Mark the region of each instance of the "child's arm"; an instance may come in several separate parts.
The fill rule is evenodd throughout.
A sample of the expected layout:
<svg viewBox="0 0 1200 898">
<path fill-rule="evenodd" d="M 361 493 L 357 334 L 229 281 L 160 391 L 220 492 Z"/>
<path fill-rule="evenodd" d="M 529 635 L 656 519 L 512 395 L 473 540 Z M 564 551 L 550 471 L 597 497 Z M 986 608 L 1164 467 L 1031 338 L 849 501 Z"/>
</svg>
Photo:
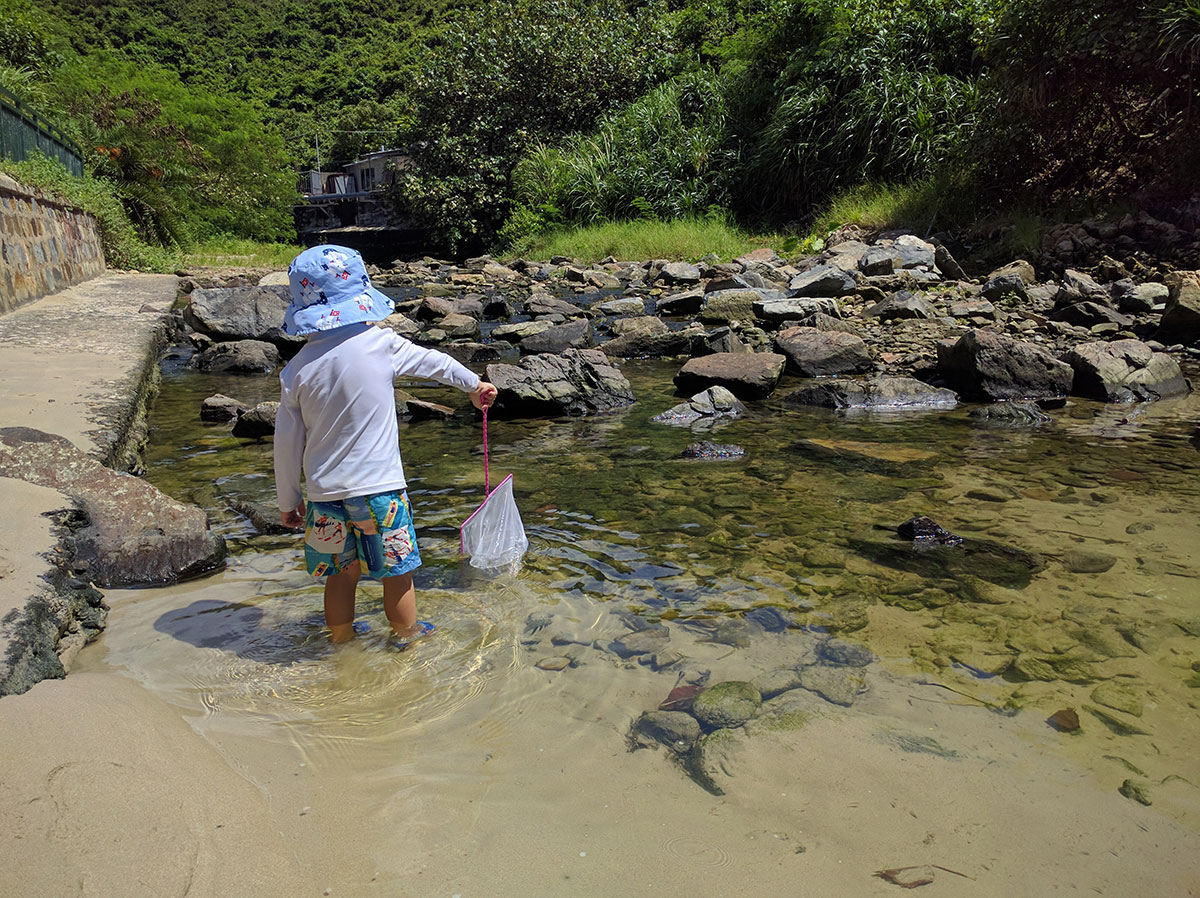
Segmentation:
<svg viewBox="0 0 1200 898">
<path fill-rule="evenodd" d="M 281 398 L 276 417 L 274 440 L 274 461 L 278 506 L 281 512 L 281 520 L 285 526 L 296 527 L 303 523 L 304 507 L 301 489 L 301 474 L 305 437 L 304 423 L 294 395 L 281 378 Z"/>
<path fill-rule="evenodd" d="M 394 333 L 391 350 L 394 375 L 398 377 L 417 377 L 432 380 L 442 384 L 456 387 L 464 392 L 471 393 L 473 403 L 481 391 L 481 387 L 485 382 L 463 365 L 446 353 L 430 348 L 421 347 Z"/>
</svg>

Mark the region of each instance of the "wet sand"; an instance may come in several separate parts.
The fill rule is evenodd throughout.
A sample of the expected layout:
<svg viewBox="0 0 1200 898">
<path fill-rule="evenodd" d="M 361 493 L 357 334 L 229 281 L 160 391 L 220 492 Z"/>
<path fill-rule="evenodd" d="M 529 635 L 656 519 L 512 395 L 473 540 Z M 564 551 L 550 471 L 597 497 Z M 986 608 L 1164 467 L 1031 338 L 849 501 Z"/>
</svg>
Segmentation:
<svg viewBox="0 0 1200 898">
<path fill-rule="evenodd" d="M 757 730 L 729 763 L 724 796 L 709 795 L 658 751 L 628 751 L 626 734 L 636 714 L 660 702 L 674 677 L 597 659 L 560 673 L 540 670 L 514 636 L 533 596 L 507 590 L 426 594 L 422 602 L 444 625 L 429 643 L 386 657 L 372 636 L 334 653 L 317 643 L 316 594 L 290 573 L 270 574 L 275 595 L 247 596 L 263 576 L 248 559 L 224 575 L 164 590 L 112 592 L 113 615 L 107 637 L 80 657 L 83 674 L 1 707 L 6 757 L 22 757 L 3 819 L 22 821 L 24 842 L 40 830 L 59 859 L 65 833 L 95 882 L 124 883 L 125 891 L 58 890 L 46 894 L 173 894 L 181 861 L 199 870 L 187 895 L 275 894 L 268 889 L 230 891 L 221 876 L 294 878 L 288 894 L 423 896 L 547 896 L 568 894 L 889 895 L 899 888 L 873 874 L 895 868 L 936 864 L 924 894 L 978 896 L 1074 893 L 1191 895 L 1200 893 L 1198 791 L 1186 783 L 1159 785 L 1151 808 L 1118 795 L 1119 778 L 1081 764 L 1037 713 L 1003 717 L 942 688 L 871 666 L 869 691 L 848 711 L 801 691 L 793 697 L 804 725 Z M 11 893 L 47 864 L 45 854 L 16 850 L 0 864 L 0 895 Z M 231 627 L 225 647 L 196 645 L 177 618 L 188 608 L 207 615 L 210 634 Z M 170 833 L 170 852 L 131 853 L 112 825 L 151 839 Z M 73 764 L 87 774 L 67 805 L 54 772 Z M 706 662 L 719 661 L 718 648 L 698 642 L 678 648 Z M 281 665 L 274 651 L 288 641 L 302 645 L 295 664 Z M 123 713 L 99 719 L 88 699 L 100 695 Z M 576 606 L 580 626 L 603 632 L 609 623 Z M 58 821 L 14 810 L 58 804 Z M 130 891 L 133 868 L 155 887 Z M 786 633 L 768 654 L 789 655 Z"/>
</svg>

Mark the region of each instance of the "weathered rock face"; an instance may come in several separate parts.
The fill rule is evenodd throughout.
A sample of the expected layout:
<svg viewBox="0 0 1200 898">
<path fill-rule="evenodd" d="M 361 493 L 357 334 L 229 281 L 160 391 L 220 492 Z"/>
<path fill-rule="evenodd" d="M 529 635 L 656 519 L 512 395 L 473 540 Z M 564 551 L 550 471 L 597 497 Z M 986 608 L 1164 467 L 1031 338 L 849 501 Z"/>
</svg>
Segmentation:
<svg viewBox="0 0 1200 898">
<path fill-rule="evenodd" d="M 716 386 L 724 387 L 740 399 L 761 399 L 770 396 L 782 375 L 786 361 L 785 356 L 772 353 L 717 353 L 712 355 L 689 360 L 675 376 L 674 381 L 679 392 L 688 395 Z"/>
<path fill-rule="evenodd" d="M 184 318 L 191 327 L 218 342 L 249 340 L 265 341 L 275 345 L 286 355 L 292 355 L 304 345 L 305 338 L 287 335 L 282 330 L 285 311 L 290 300 L 290 289 L 286 286 L 256 286 L 207 289 L 198 289 L 192 292 L 189 303 L 184 309 Z"/>
<path fill-rule="evenodd" d="M 1101 341 L 1082 344 L 1069 351 L 1062 359 L 1074 369 L 1073 394 L 1101 400 L 1117 402 L 1162 399 L 1186 394 L 1190 389 L 1176 361 L 1164 353 L 1156 352 L 1139 340 L 1125 339 L 1109 343 Z"/>
<path fill-rule="evenodd" d="M 490 413 L 502 417 L 585 415 L 612 410 L 633 403 L 634 396 L 629 382 L 600 350 L 584 350 L 570 349 L 558 355 L 540 354 L 523 359 L 519 365 L 493 364 L 487 366 L 486 379 L 495 385 L 499 391 Z"/>
<path fill-rule="evenodd" d="M 786 403 L 797 405 L 809 405 L 835 409 L 913 409 L 952 408 L 958 403 L 954 391 L 931 386 L 913 378 L 882 376 L 862 380 L 835 378 L 819 382 L 792 392 L 783 398 Z"/>
<path fill-rule="evenodd" d="M 671 331 L 648 324 L 643 328 L 639 328 L 625 333 L 600 345 L 599 349 L 609 356 L 616 358 L 655 358 L 692 355 L 705 342 L 706 332 L 702 327 L 697 325 L 677 331 Z"/>
<path fill-rule="evenodd" d="M 531 353 L 558 353 L 570 348 L 583 349 L 591 346 L 593 334 L 591 322 L 586 319 L 580 319 L 550 327 L 541 332 L 523 339 L 520 344 L 521 351 Z"/>
<path fill-rule="evenodd" d="M 213 569 L 222 563 L 226 553 L 225 541 L 209 529 L 206 515 L 198 508 L 178 503 L 139 478 L 116 472 L 85 455 L 65 438 L 28 428 L 0 428 L 0 466 L 7 476 L 58 489 L 76 499 L 89 522 L 74 534 L 76 562 L 82 576 L 102 586 L 149 585 L 175 581 Z"/>
<path fill-rule="evenodd" d="M 696 429 L 709 429 L 721 420 L 732 420 L 742 416 L 745 412 L 745 406 L 728 390 L 717 385 L 693 396 L 687 402 L 679 404 L 653 418 L 653 422 L 677 426 L 687 426 Z"/>
<path fill-rule="evenodd" d="M 785 298 L 781 292 L 772 290 L 748 289 L 731 289 L 707 293 L 704 304 L 699 313 L 700 320 L 712 322 L 751 321 L 755 318 L 755 307 L 762 303 Z"/>
<path fill-rule="evenodd" d="M 756 316 L 769 324 L 777 324 L 787 321 L 801 320 L 816 315 L 823 315 L 840 319 L 840 311 L 836 299 L 816 297 L 814 298 L 798 298 L 771 300 L 764 300 L 753 304 L 753 311 Z"/>
<path fill-rule="evenodd" d="M 277 367 L 281 360 L 279 350 L 271 343 L 254 340 L 242 340 L 233 342 L 218 343 L 200 352 L 191 360 L 190 365 L 200 370 L 217 373 L 260 374 L 268 373 Z"/>
<path fill-rule="evenodd" d="M 688 316 L 698 314 L 704 302 L 704 291 L 697 288 L 692 290 L 672 294 L 658 300 L 655 306 L 655 310 L 658 314 L 672 316 Z"/>
<path fill-rule="evenodd" d="M 1169 277 L 1167 284 L 1169 295 L 1156 338 L 1167 345 L 1179 343 L 1193 345 L 1200 341 L 1200 272 L 1177 272 Z"/>
<path fill-rule="evenodd" d="M 1010 339 L 989 330 L 975 329 L 953 342 L 946 341 L 938 344 L 938 368 L 948 384 L 964 398 L 986 401 L 1014 399 L 1062 398 L 1069 393 L 1073 377 L 1071 366 L 1055 359 L 1035 344 Z"/>
<path fill-rule="evenodd" d="M 820 265 L 795 276 L 790 282 L 789 287 L 794 297 L 839 297 L 853 292 L 857 283 L 853 275 L 842 269 L 832 265 Z"/>
<path fill-rule="evenodd" d="M 910 319 L 931 319 L 937 317 L 937 311 L 924 300 L 906 291 L 899 291 L 863 311 L 862 316 L 868 318 L 873 317 L 883 321 Z"/>
<path fill-rule="evenodd" d="M 837 331 L 826 331 L 808 327 L 795 327 L 781 331 L 776 337 L 776 346 L 786 357 L 790 368 L 803 376 L 815 377 L 870 371 L 873 365 L 869 350 L 864 340 L 853 334 Z"/>
</svg>

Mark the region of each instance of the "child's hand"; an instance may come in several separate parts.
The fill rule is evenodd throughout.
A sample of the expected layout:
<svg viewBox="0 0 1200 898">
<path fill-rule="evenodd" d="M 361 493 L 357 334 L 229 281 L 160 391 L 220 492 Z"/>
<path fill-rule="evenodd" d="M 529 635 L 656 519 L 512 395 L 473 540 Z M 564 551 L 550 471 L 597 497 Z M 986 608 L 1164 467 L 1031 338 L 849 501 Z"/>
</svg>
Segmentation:
<svg viewBox="0 0 1200 898">
<path fill-rule="evenodd" d="M 472 403 L 476 408 L 481 410 L 490 406 L 495 400 L 499 390 L 493 384 L 480 380 L 479 384 L 469 395 Z"/>
<path fill-rule="evenodd" d="M 303 502 L 294 510 L 285 511 L 281 512 L 281 522 L 283 526 L 293 529 L 299 529 L 304 527 L 305 523 L 305 516 L 306 508 Z"/>
</svg>

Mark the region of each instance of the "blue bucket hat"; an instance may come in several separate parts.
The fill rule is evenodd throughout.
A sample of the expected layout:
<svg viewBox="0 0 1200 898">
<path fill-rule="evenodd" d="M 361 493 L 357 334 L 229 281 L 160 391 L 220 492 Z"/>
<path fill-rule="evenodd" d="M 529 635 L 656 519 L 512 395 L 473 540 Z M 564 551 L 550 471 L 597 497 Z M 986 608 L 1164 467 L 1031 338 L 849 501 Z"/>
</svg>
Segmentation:
<svg viewBox="0 0 1200 898">
<path fill-rule="evenodd" d="M 293 260 L 288 270 L 292 300 L 285 313 L 282 330 L 289 335 L 299 336 L 358 323 L 381 321 L 393 313 L 393 302 L 389 297 L 372 286 L 360 253 L 351 248 L 333 245 L 319 245 L 305 250 Z"/>
</svg>

